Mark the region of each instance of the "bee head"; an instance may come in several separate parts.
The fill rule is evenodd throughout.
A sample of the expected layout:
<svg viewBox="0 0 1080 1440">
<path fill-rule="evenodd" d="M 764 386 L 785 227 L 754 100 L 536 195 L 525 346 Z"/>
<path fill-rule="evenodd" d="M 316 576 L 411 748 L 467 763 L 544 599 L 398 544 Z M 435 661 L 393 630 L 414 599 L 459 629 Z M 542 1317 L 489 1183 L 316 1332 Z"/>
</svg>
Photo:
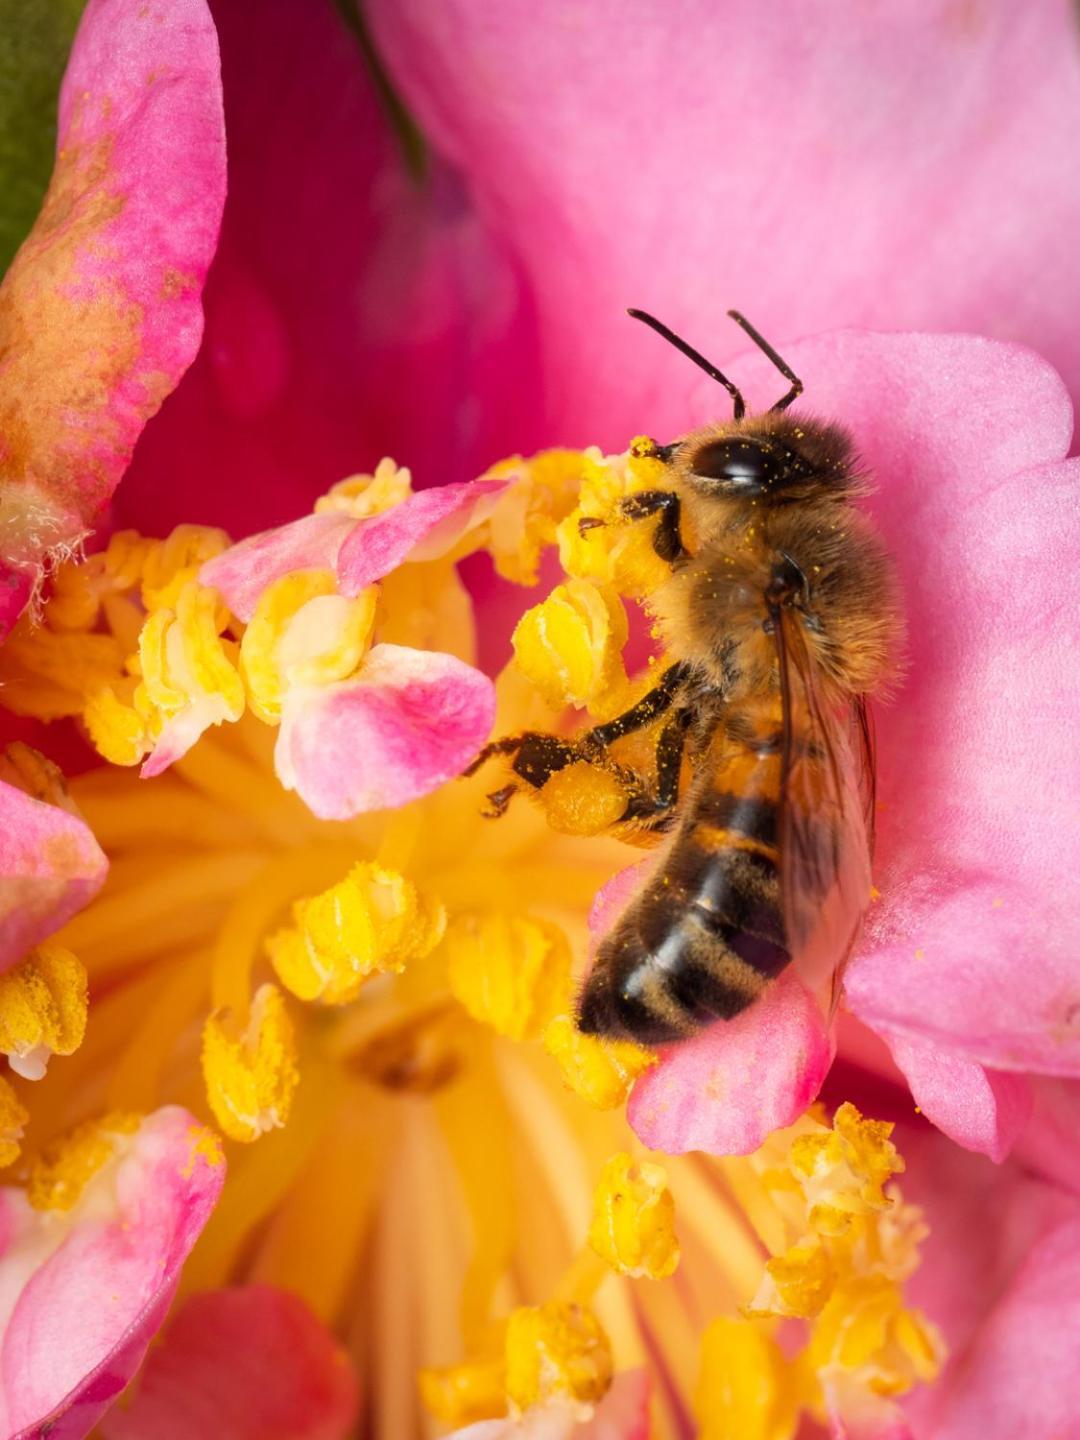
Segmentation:
<svg viewBox="0 0 1080 1440">
<path fill-rule="evenodd" d="M 695 490 L 704 495 L 781 504 L 813 495 L 844 494 L 850 489 L 852 476 L 851 447 L 848 437 L 838 427 L 771 414 L 716 427 L 690 436 L 670 450 L 671 461 Z"/>
</svg>

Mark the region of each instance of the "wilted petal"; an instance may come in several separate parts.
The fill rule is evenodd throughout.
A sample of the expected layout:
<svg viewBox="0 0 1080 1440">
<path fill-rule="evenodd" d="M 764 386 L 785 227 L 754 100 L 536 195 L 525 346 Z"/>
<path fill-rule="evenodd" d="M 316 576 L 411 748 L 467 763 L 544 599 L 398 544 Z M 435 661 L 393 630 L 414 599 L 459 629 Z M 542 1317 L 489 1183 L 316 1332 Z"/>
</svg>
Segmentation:
<svg viewBox="0 0 1080 1440">
<path fill-rule="evenodd" d="M 896 1062 L 905 1075 L 913 1097 L 921 1112 L 955 1142 L 999 1162 L 1007 1155 L 1024 1128 L 1032 1110 L 1031 1086 L 1025 1076 L 992 1070 L 937 1043 L 896 1035 L 884 1035 Z"/>
<path fill-rule="evenodd" d="M 28 950 L 58 929 L 93 898 L 104 881 L 109 863 L 87 825 L 76 815 L 58 805 L 34 797 L 16 786 L 0 780 L 0 972 L 21 961 Z"/>
<path fill-rule="evenodd" d="M 590 1421 L 579 1422 L 573 1407 L 555 1404 L 530 1410 L 518 1419 L 506 1418 L 480 1422 L 455 1432 L 447 1440 L 647 1440 L 650 1433 L 649 1410 L 650 1385 L 647 1371 L 633 1370 L 618 1374 Z"/>
<path fill-rule="evenodd" d="M 446 552 L 471 527 L 481 523 L 509 482 L 497 480 L 442 485 L 411 496 L 395 507 L 367 519 L 360 520 L 341 546 L 337 561 L 340 590 L 352 597 L 408 559 L 432 559 Z"/>
<path fill-rule="evenodd" d="M 756 1150 L 773 1130 L 791 1124 L 815 1098 L 832 1061 L 833 1047 L 829 1026 L 817 1002 L 793 975 L 785 972 L 752 1006 L 730 1021 L 717 1022 L 689 1040 L 661 1048 L 661 1063 L 638 1078 L 628 1102 L 627 1117 L 637 1136 L 651 1148 L 677 1155 L 694 1149 L 722 1155 L 748 1154 Z"/>
<path fill-rule="evenodd" d="M 218 50 L 214 25 L 202 0 L 91 0 L 83 16 L 61 92 L 57 164 L 41 215 L 0 287 L 0 347 L 3 351 L 0 456 L 5 492 L 4 560 L 33 579 L 48 555 L 64 556 L 93 523 L 129 462 L 136 438 L 192 360 L 202 334 L 201 288 L 214 250 L 224 197 L 225 157 Z"/>
<path fill-rule="evenodd" d="M 267 586 L 291 571 L 301 569 L 334 569 L 343 543 L 357 522 L 346 514 L 333 511 L 305 516 L 295 522 L 249 537 L 203 565 L 199 577 L 202 583 L 216 588 L 234 614 L 247 623 L 252 619 L 258 599 Z"/>
<path fill-rule="evenodd" d="M 340 820 L 367 811 L 403 805 L 459 775 L 487 739 L 494 719 L 494 688 L 489 678 L 453 656 L 385 644 L 373 647 L 356 678 L 321 689 L 293 689 L 286 700 L 275 755 L 277 773 L 285 788 L 295 789 L 317 817 Z"/>
<path fill-rule="evenodd" d="M 76 1440 L 86 1434 L 131 1378 L 172 1299 L 183 1263 L 216 1202 L 224 1177 L 224 1163 L 214 1140 L 181 1108 L 166 1106 L 116 1138 L 112 1155 L 90 1179 L 72 1208 L 33 1210 L 23 1189 L 0 1190 L 0 1433 L 27 1438 L 49 1435 L 51 1440 Z"/>
<path fill-rule="evenodd" d="M 297 1296 L 270 1286 L 254 1285 L 192 1295 L 169 1322 L 162 1339 L 148 1358 L 130 1405 L 113 1410 L 101 1427 L 105 1440 L 244 1440 L 343 1440 L 352 1433 L 358 1402 L 357 1382 L 351 1363 L 332 1335 Z"/>
</svg>

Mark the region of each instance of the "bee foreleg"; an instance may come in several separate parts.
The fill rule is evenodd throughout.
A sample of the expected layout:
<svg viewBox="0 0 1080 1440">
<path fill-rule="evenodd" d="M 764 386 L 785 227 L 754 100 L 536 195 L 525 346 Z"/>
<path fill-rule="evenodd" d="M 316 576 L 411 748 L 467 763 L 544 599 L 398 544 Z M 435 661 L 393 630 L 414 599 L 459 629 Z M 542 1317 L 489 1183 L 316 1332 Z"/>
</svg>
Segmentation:
<svg viewBox="0 0 1080 1440">
<path fill-rule="evenodd" d="M 627 806 L 624 819 L 641 821 L 650 829 L 663 828 L 678 799 L 678 791 L 684 750 L 693 712 L 688 709 L 680 709 L 667 722 L 661 731 L 656 748 L 656 787 L 651 793 L 644 790 L 632 797 Z"/>
<path fill-rule="evenodd" d="M 663 559 L 673 565 L 688 556 L 688 552 L 682 542 L 680 531 L 681 504 L 679 496 L 673 492 L 657 490 L 653 491 L 642 491 L 627 497 L 621 502 L 620 509 L 623 516 L 629 519 L 644 519 L 659 512 L 660 520 L 653 538 L 653 549 Z"/>
<path fill-rule="evenodd" d="M 680 663 L 668 668 L 662 675 L 658 684 L 627 711 L 608 722 L 592 728 L 579 738 L 578 745 L 585 753 L 605 749 L 622 736 L 643 728 L 671 708 L 680 688 L 690 677 L 691 665 Z"/>
</svg>

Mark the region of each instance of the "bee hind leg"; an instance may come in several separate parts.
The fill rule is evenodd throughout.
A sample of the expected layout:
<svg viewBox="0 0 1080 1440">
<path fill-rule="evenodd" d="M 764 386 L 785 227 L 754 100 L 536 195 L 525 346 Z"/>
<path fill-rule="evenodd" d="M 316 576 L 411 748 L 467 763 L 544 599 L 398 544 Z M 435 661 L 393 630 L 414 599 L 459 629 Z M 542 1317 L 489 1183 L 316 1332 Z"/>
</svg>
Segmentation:
<svg viewBox="0 0 1080 1440">
<path fill-rule="evenodd" d="M 693 712 L 688 709 L 681 709 L 669 719 L 661 731 L 656 748 L 656 785 L 653 791 L 642 790 L 629 800 L 623 819 L 635 821 L 646 830 L 665 830 L 672 822 L 677 802 L 682 760 Z"/>
</svg>

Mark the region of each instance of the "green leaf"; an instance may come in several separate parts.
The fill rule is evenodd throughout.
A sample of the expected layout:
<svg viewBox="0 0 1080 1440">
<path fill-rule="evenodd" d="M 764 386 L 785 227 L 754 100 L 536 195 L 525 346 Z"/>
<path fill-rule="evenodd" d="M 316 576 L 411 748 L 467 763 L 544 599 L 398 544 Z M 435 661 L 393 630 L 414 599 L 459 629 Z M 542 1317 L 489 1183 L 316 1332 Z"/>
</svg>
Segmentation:
<svg viewBox="0 0 1080 1440">
<path fill-rule="evenodd" d="M 58 94 L 70 47 L 86 0 L 0 0 L 0 273 L 4 272 L 37 216 L 53 168 Z"/>
</svg>

